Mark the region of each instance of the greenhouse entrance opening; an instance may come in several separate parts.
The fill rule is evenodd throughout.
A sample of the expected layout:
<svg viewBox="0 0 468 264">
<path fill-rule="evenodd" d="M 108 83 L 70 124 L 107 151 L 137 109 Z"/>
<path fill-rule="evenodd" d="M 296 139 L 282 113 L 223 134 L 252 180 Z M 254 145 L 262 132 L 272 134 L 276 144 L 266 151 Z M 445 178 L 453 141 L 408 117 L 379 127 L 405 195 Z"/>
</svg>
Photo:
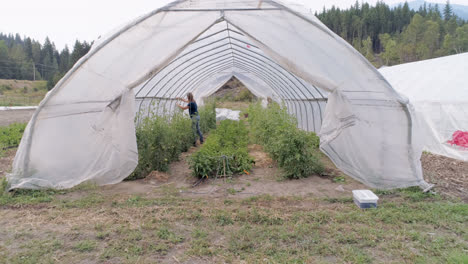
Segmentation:
<svg viewBox="0 0 468 264">
<path fill-rule="evenodd" d="M 82 182 L 90 180 L 102 185 L 120 182 L 132 173 L 138 163 L 138 152 L 135 133 L 135 113 L 141 119 L 153 113 L 160 115 L 175 112 L 177 98 L 192 92 L 197 102 L 203 103 L 203 98 L 213 93 L 233 76 L 242 82 L 260 99 L 269 98 L 285 106 L 290 114 L 296 117 L 299 128 L 320 134 L 320 148 L 341 171 L 371 187 L 384 189 L 414 186 L 429 187 L 423 178 L 420 157 L 423 149 L 417 138 L 418 127 L 408 100 L 397 93 L 375 68 L 349 44 L 326 27 L 308 10 L 285 1 L 226 1 L 178 0 L 141 17 L 95 42 L 89 53 L 75 65 L 46 97 L 33 116 L 25 132 L 13 165 L 13 172 L 8 178 L 12 188 L 69 188 Z"/>
<path fill-rule="evenodd" d="M 256 95 L 244 84 L 234 76 L 223 85 L 216 91 L 212 94 L 208 96 L 202 98 L 203 102 L 212 100 L 219 101 L 247 102 L 252 102 L 260 100 L 261 95 Z"/>
</svg>

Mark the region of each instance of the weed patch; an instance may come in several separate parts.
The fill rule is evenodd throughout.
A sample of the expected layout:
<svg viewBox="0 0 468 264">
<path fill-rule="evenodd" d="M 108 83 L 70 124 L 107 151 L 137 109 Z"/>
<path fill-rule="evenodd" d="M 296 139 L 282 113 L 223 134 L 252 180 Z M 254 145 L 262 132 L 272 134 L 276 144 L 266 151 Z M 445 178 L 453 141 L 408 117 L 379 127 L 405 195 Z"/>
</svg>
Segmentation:
<svg viewBox="0 0 468 264">
<path fill-rule="evenodd" d="M 6 149 L 16 147 L 18 146 L 20 142 L 27 124 L 24 123 L 15 123 L 5 127 L 0 127 L 0 156 L 3 154 Z"/>
</svg>

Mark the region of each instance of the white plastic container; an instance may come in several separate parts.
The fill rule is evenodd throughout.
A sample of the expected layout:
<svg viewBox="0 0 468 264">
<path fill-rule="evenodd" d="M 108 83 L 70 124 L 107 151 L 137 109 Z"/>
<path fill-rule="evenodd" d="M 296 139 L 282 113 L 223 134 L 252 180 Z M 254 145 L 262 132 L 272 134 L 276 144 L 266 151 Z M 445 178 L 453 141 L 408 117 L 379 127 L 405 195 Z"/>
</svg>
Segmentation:
<svg viewBox="0 0 468 264">
<path fill-rule="evenodd" d="M 363 209 L 372 208 L 376 208 L 377 206 L 378 196 L 373 193 L 372 191 L 368 190 L 353 190 L 353 199 L 356 205 L 361 208 Z"/>
</svg>

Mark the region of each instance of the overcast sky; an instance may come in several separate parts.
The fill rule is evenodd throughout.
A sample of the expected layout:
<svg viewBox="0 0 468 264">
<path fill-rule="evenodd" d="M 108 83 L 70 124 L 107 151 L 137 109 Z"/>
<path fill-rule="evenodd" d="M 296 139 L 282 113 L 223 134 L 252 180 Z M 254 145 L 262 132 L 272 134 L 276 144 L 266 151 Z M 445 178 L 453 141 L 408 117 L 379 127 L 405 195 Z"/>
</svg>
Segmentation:
<svg viewBox="0 0 468 264">
<path fill-rule="evenodd" d="M 164 4 L 172 1 L 170 0 L 83 0 L 79 1 L 47 0 L 34 1 L 28 0 L 16 0 L 12 1 L 3 1 L 0 13 L 0 32 L 5 33 L 18 33 L 22 36 L 28 36 L 34 39 L 39 40 L 42 44 L 47 35 L 55 44 L 60 51 L 67 44 L 71 49 L 76 39 L 90 41 L 95 40 L 98 36 L 103 35 L 109 31 L 137 17 L 153 10 Z M 324 6 L 329 7 L 333 5 L 346 8 L 355 3 L 355 0 L 298 0 L 306 4 L 312 9 L 321 10 Z M 450 2 L 454 4 L 468 4 L 468 0 L 451 0 Z M 399 3 L 405 0 L 383 0 L 389 4 Z M 365 0 L 373 5 L 378 0 Z M 433 0 L 430 2 L 436 2 L 445 3 L 445 0 Z"/>
</svg>

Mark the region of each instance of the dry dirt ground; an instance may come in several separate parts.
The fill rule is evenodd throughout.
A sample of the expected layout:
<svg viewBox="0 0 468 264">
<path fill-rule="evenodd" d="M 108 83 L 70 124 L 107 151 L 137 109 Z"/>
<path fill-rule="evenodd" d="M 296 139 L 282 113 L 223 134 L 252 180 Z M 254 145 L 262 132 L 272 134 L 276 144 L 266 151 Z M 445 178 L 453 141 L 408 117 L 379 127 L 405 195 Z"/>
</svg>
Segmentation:
<svg viewBox="0 0 468 264">
<path fill-rule="evenodd" d="M 125 182 L 120 184 L 102 187 L 104 191 L 112 193 L 150 193 L 152 189 L 164 186 L 170 186 L 179 189 L 182 196 L 193 197 L 199 197 L 220 198 L 233 196 L 240 197 L 249 197 L 263 195 L 270 195 L 279 197 L 286 196 L 311 196 L 325 198 L 336 198 L 349 197 L 352 190 L 365 188 L 365 186 L 352 179 L 341 174 L 333 165 L 329 160 L 324 157 L 323 160 L 326 164 L 327 168 L 327 176 L 315 176 L 304 179 L 296 180 L 284 180 L 281 176 L 281 172 L 259 145 L 253 145 L 249 147 L 250 149 L 250 155 L 255 158 L 256 163 L 249 174 L 231 178 L 227 178 L 209 179 L 200 183 L 191 175 L 191 171 L 186 160 L 191 153 L 197 149 L 193 148 L 188 153 L 183 153 L 180 161 L 172 163 L 168 173 L 154 172 L 145 179 L 137 181 Z M 338 181 L 334 182 L 335 177 L 341 177 Z"/>
<path fill-rule="evenodd" d="M 0 109 L 0 126 L 7 126 L 13 123 L 23 123 L 28 122 L 31 118 L 35 110 L 11 110 L 1 111 Z"/>
<path fill-rule="evenodd" d="M 366 186 L 341 173 L 328 158 L 324 157 L 322 159 L 326 166 L 326 176 L 313 176 L 305 179 L 295 180 L 284 180 L 281 176 L 281 172 L 275 164 L 263 150 L 261 146 L 249 145 L 250 155 L 255 158 L 256 162 L 250 174 L 231 178 L 210 179 L 200 183 L 196 187 L 197 181 L 192 175 L 186 159 L 197 149 L 192 147 L 188 152 L 182 154 L 180 161 L 172 163 L 168 173 L 156 172 L 151 173 L 146 179 L 135 181 L 128 181 L 117 184 L 102 187 L 102 191 L 112 194 L 139 194 L 150 193 L 163 186 L 168 186 L 179 189 L 182 196 L 193 197 L 208 197 L 219 198 L 233 196 L 248 197 L 261 195 L 286 196 L 311 196 L 325 198 L 335 198 L 350 197 L 353 189 L 367 189 Z M 429 182 L 435 184 L 434 191 L 453 199 L 459 199 L 468 204 L 468 163 L 424 152 L 422 159 L 425 178 Z M 0 159 L 0 176 L 10 171 L 16 150 L 8 150 Z"/>
<path fill-rule="evenodd" d="M 428 153 L 424 153 L 421 160 L 426 181 L 435 184 L 435 190 L 443 194 L 452 198 L 460 198 L 466 203 L 468 203 L 468 162 L 465 162 L 441 156 Z"/>
</svg>

